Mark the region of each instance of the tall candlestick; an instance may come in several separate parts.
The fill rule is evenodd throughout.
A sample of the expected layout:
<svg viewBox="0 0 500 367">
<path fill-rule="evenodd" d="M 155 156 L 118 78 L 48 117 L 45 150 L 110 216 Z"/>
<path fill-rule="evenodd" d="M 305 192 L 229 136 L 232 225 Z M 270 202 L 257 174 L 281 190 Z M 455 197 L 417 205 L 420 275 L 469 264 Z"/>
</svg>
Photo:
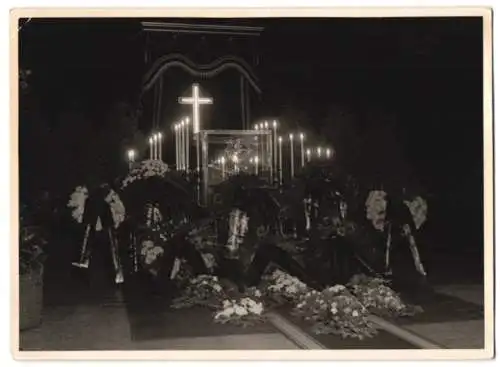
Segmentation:
<svg viewBox="0 0 500 367">
<path fill-rule="evenodd" d="M 181 121 L 180 134 L 181 134 L 180 139 L 181 145 L 180 143 L 181 151 L 181 169 L 184 170 L 186 169 L 186 158 L 185 139 L 185 121 L 183 120 Z"/>
<path fill-rule="evenodd" d="M 294 149 L 293 138 L 293 134 L 291 134 L 289 135 L 290 141 L 290 148 L 291 166 L 291 178 L 295 177 L 294 176 Z"/>
<path fill-rule="evenodd" d="M 151 137 L 149 138 L 150 152 L 150 160 L 153 160 L 153 138 Z"/>
<path fill-rule="evenodd" d="M 262 161 L 263 168 L 265 164 L 269 169 L 269 176 L 272 183 L 273 177 L 272 155 L 271 142 L 269 132 L 270 132 L 269 127 L 269 125 L 267 121 L 265 121 L 264 124 L 265 131 L 266 133 L 264 137 L 265 141 L 266 153 L 265 159 L 266 160 Z"/>
<path fill-rule="evenodd" d="M 189 172 L 190 166 L 190 128 L 189 130 L 190 123 L 189 118 L 186 118 L 186 140 L 185 144 L 186 150 L 186 167 Z"/>
<path fill-rule="evenodd" d="M 131 170 L 133 165 L 133 163 L 135 160 L 135 151 L 131 149 L 131 150 L 128 151 L 129 168 L 129 170 Z"/>
<path fill-rule="evenodd" d="M 282 143 L 282 138 L 281 135 L 278 139 L 279 145 L 279 184 L 281 185 L 283 180 L 282 179 Z"/>
<path fill-rule="evenodd" d="M 321 158 L 321 147 L 318 147 L 317 150 L 318 158 Z"/>
<path fill-rule="evenodd" d="M 304 134 L 302 133 L 300 133 L 300 145 L 301 153 L 300 151 L 301 157 L 301 165 L 303 168 L 305 164 L 304 149 Z"/>
<path fill-rule="evenodd" d="M 221 166 L 222 174 L 222 179 L 225 179 L 225 158 L 224 156 L 220 158 L 221 162 Z"/>
<path fill-rule="evenodd" d="M 154 145 L 154 159 L 157 160 L 159 159 L 159 137 L 157 133 L 155 133 L 153 137 Z"/>
<path fill-rule="evenodd" d="M 238 164 L 239 160 L 237 154 L 234 154 L 232 158 L 233 163 L 234 165 L 234 169 L 235 173 L 238 173 L 239 172 L 239 168 Z"/>
<path fill-rule="evenodd" d="M 264 123 L 260 123 L 260 126 L 259 124 L 261 135 L 260 133 L 259 138 L 261 149 L 261 161 L 265 161 L 265 143 L 263 131 L 264 131 Z"/>
<path fill-rule="evenodd" d="M 274 171 L 276 172 L 278 171 L 277 162 L 277 154 L 278 156 L 277 147 L 277 124 L 276 120 L 274 120 L 272 126 L 273 124 L 273 159 Z"/>
<path fill-rule="evenodd" d="M 308 164 L 311 160 L 311 149 L 307 149 L 306 151 L 307 159 Z"/>
<path fill-rule="evenodd" d="M 330 157 L 331 152 L 329 148 L 327 148 L 326 151 L 326 158 L 329 159 Z"/>
<path fill-rule="evenodd" d="M 179 124 L 175 124 L 175 135 L 176 155 L 176 169 L 179 170 L 181 169 L 180 152 L 180 126 Z"/>
<path fill-rule="evenodd" d="M 258 175 L 259 168 L 258 164 L 259 160 L 257 154 L 254 158 L 254 161 L 253 159 L 255 166 L 255 175 Z"/>
<path fill-rule="evenodd" d="M 163 136 L 161 132 L 159 134 L 158 132 L 159 146 L 159 158 L 162 162 L 162 140 Z"/>
</svg>

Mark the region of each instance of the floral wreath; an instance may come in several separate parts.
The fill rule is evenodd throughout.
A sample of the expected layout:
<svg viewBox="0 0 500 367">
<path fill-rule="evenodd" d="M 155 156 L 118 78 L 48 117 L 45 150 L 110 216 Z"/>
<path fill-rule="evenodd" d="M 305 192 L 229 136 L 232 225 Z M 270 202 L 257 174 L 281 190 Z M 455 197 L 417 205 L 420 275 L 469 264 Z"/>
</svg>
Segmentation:
<svg viewBox="0 0 500 367">
<path fill-rule="evenodd" d="M 158 176 L 163 177 L 168 170 L 168 165 L 162 161 L 156 160 L 146 160 L 141 162 L 139 166 L 132 169 L 122 182 L 121 188 L 123 189 L 135 181 L 145 179 L 151 177 Z"/>
<path fill-rule="evenodd" d="M 71 208 L 72 212 L 71 214 L 74 220 L 78 223 L 82 223 L 86 203 L 89 196 L 89 192 L 86 186 L 77 186 L 71 195 L 67 207 Z M 104 199 L 110 208 L 115 229 L 119 227 L 119 226 L 125 219 L 126 212 L 125 207 L 118 194 L 113 190 L 111 189 Z M 99 217 L 96 227 L 98 231 L 103 228 Z"/>
<path fill-rule="evenodd" d="M 384 229 L 386 219 L 387 199 L 387 195 L 386 191 L 376 190 L 370 192 L 365 204 L 366 208 L 366 218 L 371 221 L 375 229 L 382 232 Z M 405 200 L 404 203 L 409 209 L 411 213 L 416 229 L 420 229 L 424 222 L 426 221 L 428 209 L 427 203 L 421 196 L 417 196 L 411 200 Z"/>
</svg>

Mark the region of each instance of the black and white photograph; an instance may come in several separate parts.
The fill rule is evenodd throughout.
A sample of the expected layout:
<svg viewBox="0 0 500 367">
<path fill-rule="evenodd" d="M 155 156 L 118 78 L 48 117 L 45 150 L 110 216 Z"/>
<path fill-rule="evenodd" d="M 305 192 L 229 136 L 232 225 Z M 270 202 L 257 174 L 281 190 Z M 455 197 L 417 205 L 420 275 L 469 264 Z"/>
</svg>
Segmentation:
<svg viewBox="0 0 500 367">
<path fill-rule="evenodd" d="M 395 353 L 448 350 L 476 352 L 483 358 L 493 357 L 493 131 L 491 93 L 491 11 L 486 8 L 450 13 L 377 12 L 375 16 L 331 10 L 320 12 L 232 12 L 172 11 L 126 12 L 75 12 L 64 16 L 26 11 L 11 14 L 16 40 L 13 124 L 16 136 L 18 185 L 15 192 L 18 238 L 12 283 L 19 289 L 13 302 L 18 358 L 52 352 L 93 352 L 251 351 L 254 358 L 267 351 L 350 351 L 354 359 L 364 351 Z"/>
</svg>

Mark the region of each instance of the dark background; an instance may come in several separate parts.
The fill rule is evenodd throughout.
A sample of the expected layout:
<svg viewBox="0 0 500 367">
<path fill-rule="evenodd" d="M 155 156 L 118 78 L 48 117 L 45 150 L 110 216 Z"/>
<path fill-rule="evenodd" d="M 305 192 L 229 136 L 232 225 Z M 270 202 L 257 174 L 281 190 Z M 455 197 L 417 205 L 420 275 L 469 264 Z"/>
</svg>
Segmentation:
<svg viewBox="0 0 500 367">
<path fill-rule="evenodd" d="M 482 173 L 482 133 L 483 113 L 482 84 L 482 18 L 359 19 L 235 19 L 221 22 L 261 26 L 265 28 L 260 37 L 248 41 L 235 37 L 222 39 L 189 35 L 163 35 L 157 40 L 166 52 L 187 52 L 209 60 L 234 52 L 258 63 L 255 68 L 264 93 L 251 112 L 253 120 L 272 115 L 291 128 L 302 127 L 317 143 L 332 143 L 337 151 L 339 162 L 356 175 L 371 180 L 396 179 L 415 186 L 430 199 L 429 234 L 434 222 L 433 246 L 442 246 L 482 253 Z M 102 161 L 102 175 L 110 175 L 126 168 L 122 144 L 141 141 L 151 128 L 140 93 L 141 80 L 149 65 L 145 61 L 145 50 L 151 47 L 138 19 L 66 20 L 32 19 L 20 24 L 20 67 L 31 70 L 28 93 L 21 98 L 21 189 L 26 197 L 36 196 L 39 189 L 70 190 L 96 168 L 96 160 Z M 216 102 L 207 112 L 207 125 L 216 127 L 240 128 L 239 103 L 232 103 L 235 93 L 230 75 L 223 75 L 207 87 Z M 186 92 L 192 80 L 188 75 L 169 71 L 170 102 Z M 110 143 L 123 127 L 123 121 L 129 121 L 127 139 Z M 178 117 L 180 109 L 172 107 L 172 122 Z M 88 147 L 92 148 L 95 157 L 89 158 Z"/>
</svg>

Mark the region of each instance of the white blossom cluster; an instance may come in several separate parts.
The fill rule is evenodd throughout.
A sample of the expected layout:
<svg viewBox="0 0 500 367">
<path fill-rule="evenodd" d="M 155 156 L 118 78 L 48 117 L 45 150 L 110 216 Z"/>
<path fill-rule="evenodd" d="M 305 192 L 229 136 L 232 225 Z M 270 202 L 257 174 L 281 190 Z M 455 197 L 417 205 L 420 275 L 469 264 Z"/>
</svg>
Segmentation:
<svg viewBox="0 0 500 367">
<path fill-rule="evenodd" d="M 212 289 L 217 293 L 219 293 L 223 291 L 223 289 L 219 282 L 218 276 L 214 276 L 202 274 L 197 277 L 190 280 L 190 282 L 191 286 L 195 288 L 199 286 L 207 287 Z"/>
<path fill-rule="evenodd" d="M 164 253 L 164 251 L 162 247 L 158 246 L 156 246 L 152 240 L 146 240 L 142 242 L 141 253 L 141 254 L 144 258 L 145 263 L 149 265 L 153 263 L 156 259 Z"/>
<path fill-rule="evenodd" d="M 408 207 L 412 215 L 416 228 L 419 229 L 423 224 L 426 221 L 428 208 L 425 200 L 422 197 L 418 196 L 411 201 L 406 201 L 404 202 Z"/>
<path fill-rule="evenodd" d="M 89 195 L 88 189 L 84 186 L 77 186 L 72 194 L 71 194 L 69 202 L 67 203 L 67 207 L 72 208 L 72 216 L 78 223 L 82 223 L 85 206 L 86 201 Z"/>
<path fill-rule="evenodd" d="M 387 192 L 379 190 L 375 190 L 370 192 L 368 197 L 365 203 L 366 211 L 366 218 L 371 221 L 375 229 L 379 231 L 383 231 L 385 223 L 387 204 Z"/>
<path fill-rule="evenodd" d="M 125 219 L 125 213 L 126 215 L 125 207 L 118 194 L 114 190 L 110 190 L 109 194 L 106 196 L 105 200 L 110 206 L 111 211 L 115 227 L 116 229 Z"/>
<path fill-rule="evenodd" d="M 147 160 L 141 162 L 139 167 L 133 169 L 122 182 L 122 188 L 126 187 L 130 184 L 136 181 L 155 176 L 164 176 L 168 169 L 168 165 L 162 161 L 156 160 Z"/>
<path fill-rule="evenodd" d="M 299 294 L 304 293 L 308 288 L 306 284 L 302 282 L 297 278 L 290 275 L 280 270 L 275 270 L 271 276 L 271 285 L 269 285 L 268 290 L 272 292 L 284 292 L 286 296 L 295 296 Z"/>
<path fill-rule="evenodd" d="M 242 317 L 249 315 L 261 315 L 264 309 L 262 302 L 256 302 L 250 298 L 246 297 L 238 301 L 234 300 L 223 300 L 223 309 L 215 314 L 215 319 L 226 318 L 230 318 L 236 316 Z"/>
</svg>

